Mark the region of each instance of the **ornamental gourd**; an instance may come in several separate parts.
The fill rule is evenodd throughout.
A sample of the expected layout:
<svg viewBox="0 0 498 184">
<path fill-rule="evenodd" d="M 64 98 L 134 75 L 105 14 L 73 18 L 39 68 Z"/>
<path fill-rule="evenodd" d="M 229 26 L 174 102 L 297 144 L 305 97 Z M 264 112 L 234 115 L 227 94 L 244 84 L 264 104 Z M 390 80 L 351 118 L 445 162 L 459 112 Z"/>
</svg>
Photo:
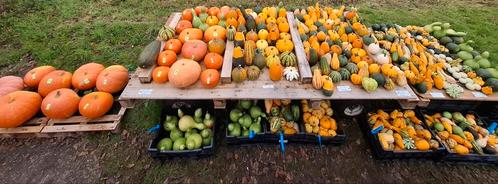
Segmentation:
<svg viewBox="0 0 498 184">
<path fill-rule="evenodd" d="M 312 84 L 313 88 L 317 89 L 321 89 L 323 85 L 322 78 L 321 78 L 322 76 L 321 71 L 318 69 L 317 69 L 313 70 Z"/>
<path fill-rule="evenodd" d="M 246 40 L 254 40 L 252 41 L 257 42 L 258 40 L 258 34 L 254 31 L 252 30 L 248 32 L 248 34 L 247 32 L 245 36 Z"/>
<path fill-rule="evenodd" d="M 274 46 L 270 46 L 266 48 L 265 48 L 264 52 L 266 57 L 267 56 L 268 58 L 268 56 L 277 55 L 279 54 L 279 50 Z"/>
<path fill-rule="evenodd" d="M 263 50 L 267 48 L 268 46 L 268 42 L 265 40 L 257 40 L 256 43 L 256 47 L 259 49 Z"/>
<path fill-rule="evenodd" d="M 38 87 L 39 83 L 44 76 L 51 72 L 56 70 L 56 68 L 52 66 L 40 66 L 31 70 L 25 74 L 24 79 L 24 83 L 29 87 L 34 88 Z M 2 96 L 1 93 L 0 96 Z"/>
<path fill-rule="evenodd" d="M 278 56 L 276 55 L 271 55 L 267 57 L 266 60 L 266 65 L 268 68 L 272 65 L 275 64 L 279 64 L 280 66 L 281 62 Z"/>
<path fill-rule="evenodd" d="M 283 66 L 279 63 L 275 63 L 269 66 L 269 75 L 271 80 L 273 81 L 277 81 L 281 80 L 283 73 Z"/>
<path fill-rule="evenodd" d="M 185 88 L 194 84 L 198 80 L 201 73 L 201 67 L 198 63 L 193 60 L 189 59 L 181 59 L 174 63 L 171 67 L 168 76 L 168 78 L 172 86 L 178 88 Z"/>
<path fill-rule="evenodd" d="M 181 53 L 183 57 L 183 58 L 190 59 L 197 61 L 199 61 L 203 59 L 207 52 L 207 44 L 204 42 L 200 40 L 188 40 L 183 44 Z"/>
<path fill-rule="evenodd" d="M 358 69 L 359 70 L 357 65 L 351 62 L 348 62 L 345 67 L 351 74 L 355 74 L 358 73 Z"/>
<path fill-rule="evenodd" d="M 352 74 L 351 77 L 351 82 L 356 85 L 360 85 L 362 82 L 362 77 L 358 74 Z"/>
<path fill-rule="evenodd" d="M 208 48 L 209 52 L 213 52 L 218 54 L 223 55 L 225 51 L 225 46 L 226 48 L 225 42 L 223 40 L 217 38 L 210 40 L 208 43 Z"/>
<path fill-rule="evenodd" d="M 245 43 L 245 37 L 243 32 L 236 32 L 234 38 L 234 44 L 236 48 L 238 46 L 243 47 Z"/>
<path fill-rule="evenodd" d="M 368 92 L 372 92 L 376 90 L 378 86 L 377 82 L 373 79 L 368 77 L 364 77 L 361 82 L 363 88 Z"/>
<path fill-rule="evenodd" d="M 253 64 L 254 54 L 254 49 L 255 49 L 252 43 L 251 45 L 249 41 L 246 41 L 244 45 L 244 53 L 245 51 L 244 56 L 245 64 L 248 65 L 248 66 Z"/>
<path fill-rule="evenodd" d="M 292 66 L 297 66 L 297 59 L 296 55 L 292 52 L 282 52 L 280 56 L 280 60 L 285 67 Z"/>
<path fill-rule="evenodd" d="M 368 63 L 364 61 L 362 61 L 358 63 L 358 69 L 359 67 L 358 75 L 360 75 L 362 77 L 368 77 L 369 75 L 368 67 Z"/>
<path fill-rule="evenodd" d="M 0 78 L 0 96 L 3 96 L 15 91 L 19 91 L 23 89 L 24 87 L 23 79 L 19 77 L 15 76 L 6 76 Z"/>
<path fill-rule="evenodd" d="M 262 69 L 266 67 L 266 58 L 264 56 L 263 50 L 258 48 L 257 50 L 256 48 L 254 59 L 254 65 L 258 66 L 261 70 Z"/>
<path fill-rule="evenodd" d="M 239 66 L 234 68 L 233 67 L 231 74 L 232 80 L 237 83 L 240 83 L 244 81 L 245 79 L 246 81 L 247 75 L 247 70 L 244 68 Z"/>
<path fill-rule="evenodd" d="M 239 67 L 239 66 L 243 67 L 245 66 L 245 62 L 244 51 L 240 46 L 238 46 L 234 48 L 233 53 L 233 64 L 232 62 L 233 67 Z"/>
<path fill-rule="evenodd" d="M 2 114 L 0 117 L 0 128 L 13 128 L 17 127 L 21 125 L 36 115 L 39 109 L 42 102 L 42 97 L 38 93 L 26 91 L 16 91 L 0 97 L 0 114 Z"/>
<path fill-rule="evenodd" d="M 328 75 L 331 72 L 329 62 L 327 61 L 327 57 L 323 57 L 323 55 L 320 60 L 320 63 L 319 63 L 321 71 L 324 75 Z"/>
<path fill-rule="evenodd" d="M 66 71 L 62 70 L 56 70 L 44 76 L 42 80 L 40 82 L 38 88 L 38 92 L 43 98 L 47 95 L 52 91 L 62 88 L 71 88 L 72 76 L 72 74 Z"/>
<path fill-rule="evenodd" d="M 341 79 L 344 80 L 349 80 L 351 75 L 351 74 L 348 70 L 344 68 L 340 68 L 339 70 L 340 76 L 341 74 Z"/>
<path fill-rule="evenodd" d="M 84 90 L 88 90 L 94 87 L 95 87 L 98 75 L 105 69 L 104 65 L 91 62 L 93 63 L 88 63 L 81 66 L 73 73 L 72 81 L 72 85 L 75 89 Z"/>
<path fill-rule="evenodd" d="M 234 41 L 236 30 L 234 26 L 229 26 L 227 30 L 227 40 L 230 41 Z"/>
<path fill-rule="evenodd" d="M 337 71 L 332 71 L 329 75 L 329 76 L 332 80 L 334 83 L 340 82 L 342 78 L 341 74 Z"/>
<path fill-rule="evenodd" d="M 216 87 L 219 82 L 220 78 L 220 74 L 217 70 L 213 69 L 208 69 L 202 72 L 200 77 L 201 85 L 205 88 L 212 88 Z"/>
<path fill-rule="evenodd" d="M 250 66 L 248 69 L 247 73 L 248 77 L 248 79 L 253 81 L 258 79 L 260 74 L 260 69 L 256 66 Z"/>
<path fill-rule="evenodd" d="M 126 85 L 128 83 L 129 77 L 128 69 L 121 65 L 113 65 L 106 68 L 101 72 L 97 78 L 96 86 L 99 91 L 111 93 L 115 93 L 121 91 Z"/>
<path fill-rule="evenodd" d="M 380 72 L 380 68 L 378 64 L 370 64 L 368 68 L 370 74 L 380 73 L 378 72 Z"/>
<path fill-rule="evenodd" d="M 80 98 L 72 89 L 63 88 L 51 92 L 44 98 L 41 104 L 41 109 L 44 115 L 50 118 L 57 119 L 65 119 L 70 117 L 78 110 L 78 106 Z"/>
<path fill-rule="evenodd" d="M 326 96 L 331 96 L 333 93 L 334 89 L 334 85 L 331 79 L 329 78 L 331 77 L 325 76 L 325 77 L 321 79 L 323 80 L 322 93 Z"/>
<path fill-rule="evenodd" d="M 102 116 L 106 114 L 112 107 L 114 101 L 113 97 L 110 93 L 104 92 L 92 92 L 82 97 L 79 103 L 78 108 L 81 115 L 87 118 L 94 119 Z"/>
<path fill-rule="evenodd" d="M 283 39 L 281 39 L 276 42 L 276 46 L 279 52 L 289 52 L 293 50 L 294 46 L 294 45 L 291 40 Z"/>
<path fill-rule="evenodd" d="M 333 53 L 333 56 L 331 62 L 331 66 L 333 70 L 338 70 L 340 68 L 340 64 L 339 60 L 338 55 L 337 53 Z"/>
</svg>

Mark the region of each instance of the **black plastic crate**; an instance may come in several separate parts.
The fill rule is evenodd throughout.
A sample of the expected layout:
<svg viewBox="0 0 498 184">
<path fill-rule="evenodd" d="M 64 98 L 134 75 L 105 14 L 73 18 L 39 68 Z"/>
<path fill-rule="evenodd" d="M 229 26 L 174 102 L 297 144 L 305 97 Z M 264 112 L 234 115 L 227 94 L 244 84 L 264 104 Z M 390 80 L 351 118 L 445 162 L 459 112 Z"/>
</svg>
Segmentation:
<svg viewBox="0 0 498 184">
<path fill-rule="evenodd" d="M 181 108 L 185 114 L 193 115 L 195 110 L 200 107 L 203 109 L 203 113 L 208 112 L 215 117 L 213 102 L 211 101 L 183 101 L 179 102 L 166 103 L 162 114 L 160 126 L 156 137 L 150 142 L 149 146 L 148 151 L 153 158 L 158 159 L 167 159 L 177 157 L 202 157 L 214 154 L 215 136 L 216 123 L 212 129 L 213 137 L 210 145 L 204 146 L 199 149 L 174 151 L 173 150 L 163 151 L 158 151 L 157 145 L 160 140 L 164 138 L 169 137 L 169 132 L 166 131 L 163 126 L 163 123 L 167 115 L 174 115 L 176 116 L 178 108 Z"/>
<path fill-rule="evenodd" d="M 437 159 L 441 157 L 445 152 L 445 147 L 441 146 L 441 142 L 437 139 L 436 139 L 440 145 L 439 150 L 429 150 L 425 151 L 415 150 L 410 150 L 388 151 L 384 150 L 380 144 L 379 140 L 377 136 L 371 133 L 371 129 L 368 122 L 369 117 L 367 112 L 373 112 L 373 110 L 367 110 L 359 119 L 358 123 L 359 123 L 360 128 L 364 135 L 366 140 L 370 145 L 374 156 L 379 159 L 408 159 L 412 158 L 421 159 Z M 423 122 L 421 126 L 427 129 L 431 132 L 431 136 L 434 137 L 434 134 Z M 416 113 L 417 118 L 418 118 L 424 122 L 421 118 L 423 118 L 420 113 Z M 395 109 L 382 109 L 386 112 L 389 113 Z M 398 109 L 401 110 L 405 109 Z M 413 111 L 417 112 L 416 110 Z"/>
<path fill-rule="evenodd" d="M 485 154 L 485 153 L 481 155 L 480 154 L 472 153 L 466 155 L 462 155 L 452 152 L 449 150 L 447 145 L 437 136 L 436 137 L 436 138 L 445 148 L 445 153 L 442 158 L 442 160 L 447 161 L 466 162 L 487 163 L 491 163 L 498 164 L 498 154 L 490 155 L 492 154 Z M 460 112 L 465 115 L 469 113 L 475 115 L 477 122 L 475 122 L 484 128 L 488 125 L 476 112 L 472 111 L 458 111 L 459 112 Z M 424 114 L 432 115 L 436 113 L 435 111 L 431 110 L 423 109 L 418 109 L 419 113 L 423 115 Z M 438 110 L 437 112 L 442 113 L 443 111 L 456 112 L 458 112 L 457 111 L 443 110 Z M 436 133 L 434 129 L 430 128 L 429 129 L 433 135 L 436 135 Z M 425 123 L 425 117 L 424 119 L 424 125 Z"/>
<path fill-rule="evenodd" d="M 439 100 L 435 99 L 437 100 L 431 100 L 430 104 L 424 109 L 433 110 L 438 110 L 443 109 L 453 111 L 463 111 L 474 110 L 478 108 L 481 102 L 477 101 L 473 101 L 453 100 Z"/>
<path fill-rule="evenodd" d="M 261 122 L 260 123 L 262 127 L 262 132 L 255 134 L 252 138 L 244 136 L 230 136 L 229 134 L 228 127 L 225 130 L 225 142 L 228 144 L 233 144 L 235 145 L 244 144 L 263 143 L 267 141 L 266 138 L 267 137 L 266 133 L 269 129 L 269 124 L 266 119 L 262 118 Z M 223 121 L 224 125 L 228 126 L 230 122 L 229 114 L 231 110 L 235 108 L 235 107 L 238 102 L 238 100 L 236 101 L 229 101 L 227 104 L 226 112 L 226 116 Z M 257 105 L 264 111 L 264 105 L 262 101 L 260 100 L 261 101 L 257 101 Z"/>
</svg>

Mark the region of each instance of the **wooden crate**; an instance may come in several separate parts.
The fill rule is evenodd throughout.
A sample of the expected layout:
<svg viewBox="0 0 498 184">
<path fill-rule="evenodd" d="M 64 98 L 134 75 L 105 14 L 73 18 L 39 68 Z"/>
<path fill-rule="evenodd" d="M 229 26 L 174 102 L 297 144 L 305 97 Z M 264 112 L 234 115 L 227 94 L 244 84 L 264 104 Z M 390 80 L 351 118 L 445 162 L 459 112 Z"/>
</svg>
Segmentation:
<svg viewBox="0 0 498 184">
<path fill-rule="evenodd" d="M 138 67 L 135 73 L 139 79 L 141 83 L 150 83 L 152 80 L 152 72 L 156 65 L 156 63 L 154 63 L 153 66 L 152 66 L 148 68 L 142 68 Z M 170 15 L 166 23 L 164 24 L 172 28 L 175 28 L 179 21 L 181 17 L 181 13 L 177 12 L 175 12 Z M 161 50 L 163 50 L 165 41 L 161 42 Z"/>
</svg>

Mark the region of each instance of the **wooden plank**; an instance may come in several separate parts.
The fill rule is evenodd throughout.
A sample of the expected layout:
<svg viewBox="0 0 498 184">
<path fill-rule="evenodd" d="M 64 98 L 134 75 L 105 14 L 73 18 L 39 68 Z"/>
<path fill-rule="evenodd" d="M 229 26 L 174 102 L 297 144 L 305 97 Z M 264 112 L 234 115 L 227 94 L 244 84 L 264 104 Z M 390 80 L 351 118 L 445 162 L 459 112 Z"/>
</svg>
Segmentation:
<svg viewBox="0 0 498 184">
<path fill-rule="evenodd" d="M 119 100 L 119 102 L 122 107 L 129 108 L 134 108 L 135 104 L 135 100 Z"/>
<path fill-rule="evenodd" d="M 311 83 L 312 81 L 312 74 L 311 69 L 304 50 L 304 47 L 300 38 L 295 21 L 294 16 L 292 12 L 287 12 L 287 18 L 289 23 L 291 36 L 292 36 L 292 40 L 294 44 L 294 48 L 298 62 L 298 66 L 300 75 L 300 81 L 303 83 Z"/>
<path fill-rule="evenodd" d="M 217 109 L 226 109 L 226 100 L 213 100 L 214 108 Z"/>
<path fill-rule="evenodd" d="M 296 82 L 291 82 L 283 80 L 275 82 L 269 79 L 268 70 L 262 70 L 258 81 L 245 81 L 241 83 L 221 84 L 212 89 L 206 89 L 201 87 L 199 82 L 185 89 L 180 89 L 172 87 L 169 83 L 163 84 L 147 83 L 149 84 L 142 84 L 135 78 L 130 79 L 129 83 L 121 95 L 120 100 L 137 99 L 158 99 L 213 100 L 222 99 L 220 100 L 231 99 L 339 99 L 344 100 L 391 99 L 395 100 L 402 99 L 407 99 L 418 100 L 417 96 L 408 85 L 403 87 L 397 86 L 394 91 L 389 91 L 383 88 L 378 88 L 375 92 L 369 93 L 364 90 L 361 86 L 354 85 L 349 81 L 342 81 L 335 84 L 337 88 L 333 95 L 329 97 L 324 96 L 321 90 L 315 90 L 311 84 L 303 84 Z"/>
<path fill-rule="evenodd" d="M 41 132 L 42 133 L 56 133 L 73 132 L 77 132 L 98 131 L 107 131 L 116 129 L 116 128 L 118 124 L 113 122 L 114 123 L 107 123 L 93 124 L 75 125 L 71 125 L 51 126 L 45 126 Z"/>
<path fill-rule="evenodd" d="M 37 133 L 41 132 L 41 131 L 46 124 L 49 119 L 50 118 L 43 117 L 41 118 L 34 118 L 24 124 L 19 127 L 13 128 L 0 128 L 0 134 L 20 134 Z M 6 137 L 11 137 L 9 136 L 8 136 Z"/>
<path fill-rule="evenodd" d="M 135 74 L 139 76 L 138 77 L 142 83 L 147 83 L 151 82 L 152 78 L 152 72 L 156 65 L 156 63 L 154 63 L 153 66 L 143 69 L 145 68 L 137 68 Z M 181 18 L 181 13 L 177 12 L 171 14 L 165 24 L 166 25 L 172 28 L 175 28 Z M 163 50 L 164 46 L 164 42 L 162 42 L 161 45 L 161 51 Z"/>
<path fill-rule="evenodd" d="M 225 52 L 223 58 L 223 63 L 221 73 L 221 82 L 224 83 L 231 83 L 231 77 L 233 53 L 234 46 L 234 42 L 232 41 L 227 41 L 226 46 Z"/>
<path fill-rule="evenodd" d="M 476 91 L 472 91 L 464 88 L 464 91 L 460 98 L 452 98 L 446 94 L 445 90 L 440 90 L 434 88 L 424 94 L 418 93 L 414 88 L 413 91 L 420 97 L 424 99 L 431 100 L 446 100 L 467 101 L 498 101 L 498 93 L 494 93 L 491 95 L 487 95 L 480 97 L 480 95 L 484 95 L 480 92 Z"/>
<path fill-rule="evenodd" d="M 48 123 L 48 126 L 50 126 L 58 124 L 72 124 L 89 123 L 89 122 L 93 123 L 102 122 L 106 122 L 120 120 L 122 115 L 118 115 L 116 114 L 114 115 L 106 115 L 99 118 L 94 119 L 90 119 L 82 116 L 73 116 L 69 118 L 65 119 L 50 119 Z"/>
</svg>

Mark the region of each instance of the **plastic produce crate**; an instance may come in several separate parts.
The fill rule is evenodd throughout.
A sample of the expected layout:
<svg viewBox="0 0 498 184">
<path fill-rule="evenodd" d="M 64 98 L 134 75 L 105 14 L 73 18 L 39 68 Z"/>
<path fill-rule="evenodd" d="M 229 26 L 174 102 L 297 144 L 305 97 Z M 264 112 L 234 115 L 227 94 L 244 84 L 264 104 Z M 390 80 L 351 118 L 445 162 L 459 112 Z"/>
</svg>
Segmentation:
<svg viewBox="0 0 498 184">
<path fill-rule="evenodd" d="M 178 151 L 171 150 L 163 151 L 158 151 L 157 145 L 162 138 L 169 137 L 169 132 L 166 131 L 163 126 L 163 123 L 167 115 L 174 115 L 176 116 L 178 108 L 181 108 L 183 112 L 187 115 L 193 115 L 196 108 L 202 107 L 204 114 L 207 109 L 210 114 L 214 116 L 214 106 L 212 101 L 182 101 L 180 102 L 175 102 L 171 104 L 167 103 L 164 108 L 161 119 L 160 127 L 158 131 L 157 136 L 149 143 L 148 151 L 153 158 L 162 160 L 177 157 L 202 157 L 211 155 L 214 153 L 215 137 L 215 130 L 216 124 L 220 122 L 217 119 L 213 129 L 212 127 L 213 138 L 210 145 L 204 146 L 198 149 L 188 150 L 187 149 Z"/>
<path fill-rule="evenodd" d="M 266 133 L 269 129 L 269 124 L 266 119 L 262 118 L 261 122 L 260 123 L 262 127 L 262 132 L 256 134 L 255 133 L 253 137 L 241 136 L 233 136 L 229 135 L 228 126 L 229 122 L 231 124 L 229 114 L 232 109 L 234 109 L 238 101 L 231 101 L 227 103 L 226 115 L 222 121 L 226 126 L 225 133 L 225 141 L 227 144 L 238 145 L 243 144 L 264 143 L 267 141 L 266 137 L 267 137 Z M 264 112 L 264 107 L 263 100 L 262 102 L 261 100 L 257 102 L 257 104 Z"/>
<path fill-rule="evenodd" d="M 446 149 L 441 144 L 440 140 L 436 139 L 440 145 L 439 149 L 435 150 L 419 151 L 421 150 L 410 150 L 388 151 L 384 150 L 380 144 L 379 140 L 377 136 L 371 133 L 371 129 L 368 122 L 368 113 L 364 113 L 360 118 L 358 122 L 361 130 L 363 133 L 366 140 L 370 145 L 374 156 L 379 159 L 408 159 L 412 158 L 419 159 L 439 159 L 444 154 Z M 423 121 L 423 117 L 421 114 L 414 110 L 416 113 L 416 117 Z M 431 136 L 434 137 L 434 132 L 430 131 L 430 129 L 422 122 L 422 126 L 427 129 L 431 132 Z M 382 109 L 386 112 L 389 113 L 395 109 Z M 374 112 L 372 109 L 366 112 Z M 404 110 L 403 108 L 399 110 Z"/>
</svg>

